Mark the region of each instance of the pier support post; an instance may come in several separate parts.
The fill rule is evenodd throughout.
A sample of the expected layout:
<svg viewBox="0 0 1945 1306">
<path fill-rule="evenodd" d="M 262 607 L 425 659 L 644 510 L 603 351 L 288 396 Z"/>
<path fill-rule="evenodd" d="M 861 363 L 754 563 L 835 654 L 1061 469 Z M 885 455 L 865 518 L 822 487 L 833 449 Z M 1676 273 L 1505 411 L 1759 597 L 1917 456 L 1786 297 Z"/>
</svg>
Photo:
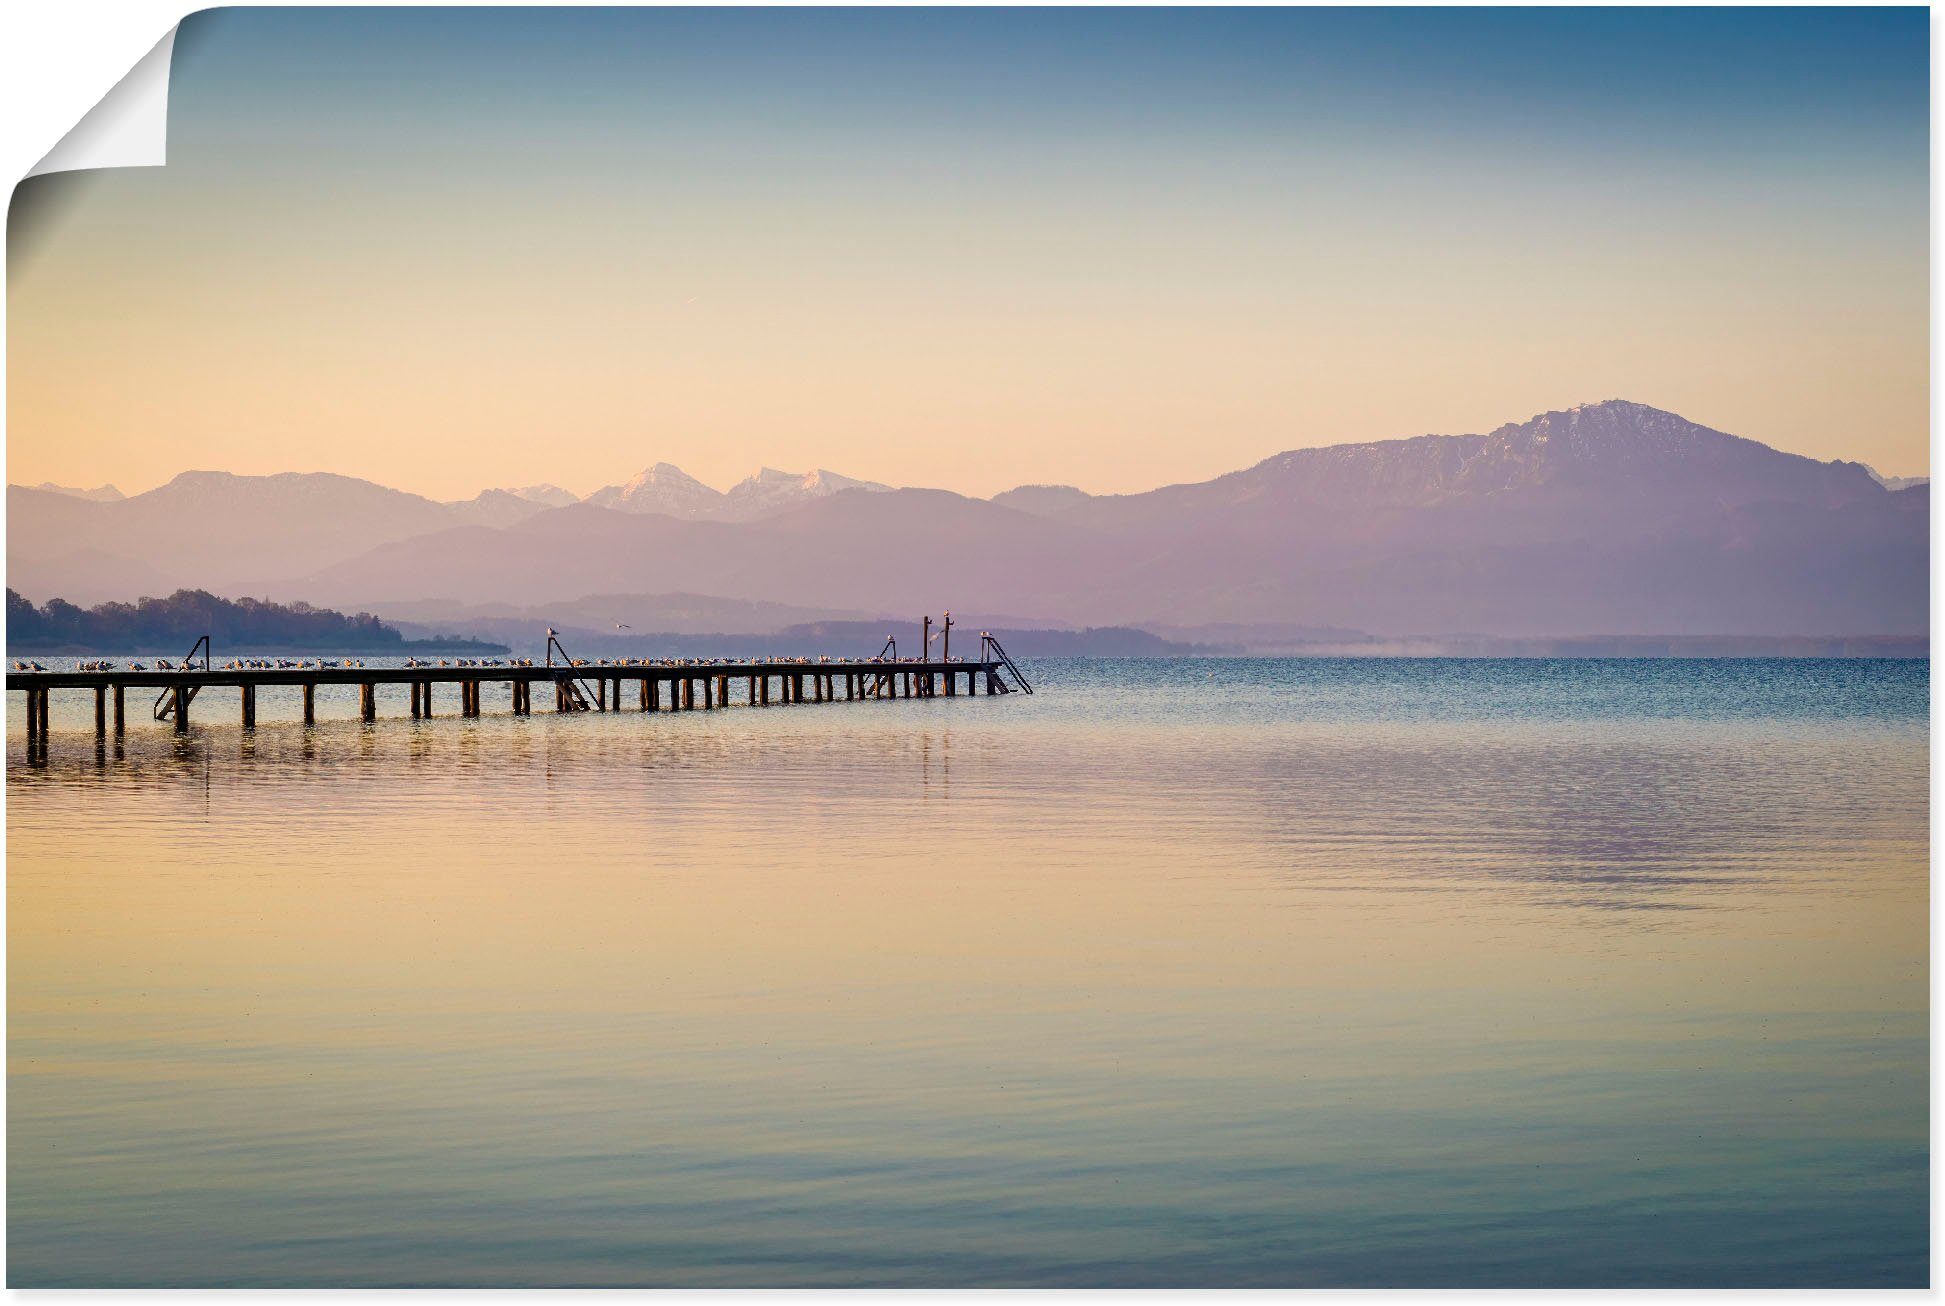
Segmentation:
<svg viewBox="0 0 1945 1306">
<path fill-rule="evenodd" d="M 302 687 L 303 711 L 303 723 L 307 726 L 315 725 L 315 694 L 316 686 L 315 682 L 306 682 Z"/>
<path fill-rule="evenodd" d="M 241 726 L 246 729 L 253 729 L 255 725 L 255 687 L 251 685 L 245 685 L 240 688 L 240 704 Z"/>
<path fill-rule="evenodd" d="M 367 681 L 360 684 L 360 708 L 361 720 L 368 723 L 375 721 L 376 712 L 375 695 L 375 683 Z"/>
<path fill-rule="evenodd" d="M 173 703 L 173 720 L 175 733 L 186 734 L 188 730 L 188 718 L 189 696 L 186 685 L 178 684 L 172 687 Z"/>
<path fill-rule="evenodd" d="M 39 716 L 40 712 L 39 690 L 31 688 L 25 691 L 26 727 L 28 745 L 31 751 L 38 738 L 40 726 Z"/>
<path fill-rule="evenodd" d="M 645 710 L 657 712 L 660 708 L 660 696 L 661 682 L 659 678 L 651 677 L 644 681 L 644 694 Z"/>
<path fill-rule="evenodd" d="M 106 701 L 107 691 L 105 686 L 97 686 L 94 691 L 95 727 L 97 737 L 102 737 L 106 735 L 107 720 Z"/>
<path fill-rule="evenodd" d="M 409 684 L 410 712 L 411 718 L 415 720 L 420 719 L 422 715 L 421 699 L 422 691 L 421 682 L 414 681 Z"/>
<path fill-rule="evenodd" d="M 125 734 L 125 687 L 118 682 L 113 688 L 113 703 L 114 733 L 119 736 Z"/>
</svg>

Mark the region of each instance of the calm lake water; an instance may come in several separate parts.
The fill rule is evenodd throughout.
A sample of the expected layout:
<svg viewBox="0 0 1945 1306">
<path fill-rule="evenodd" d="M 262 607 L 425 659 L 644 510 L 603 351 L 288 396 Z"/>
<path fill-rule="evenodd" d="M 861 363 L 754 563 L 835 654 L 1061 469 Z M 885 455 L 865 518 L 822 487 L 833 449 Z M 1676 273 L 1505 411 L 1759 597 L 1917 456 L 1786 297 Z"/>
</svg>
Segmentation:
<svg viewBox="0 0 1945 1306">
<path fill-rule="evenodd" d="M 1927 663 L 1878 661 L 1258 661 L 1041 662 L 1036 694 L 662 715 L 533 715 L 409 722 L 400 688 L 367 728 L 344 692 L 305 730 L 294 691 L 261 691 L 257 730 L 238 730 L 234 691 L 207 691 L 188 739 L 134 718 L 124 745 L 97 751 L 85 695 L 58 696 L 49 764 L 25 765 L 19 696 L 9 704 L 9 1277 L 12 1285 L 1923 1285 L 1927 1280 Z"/>
</svg>

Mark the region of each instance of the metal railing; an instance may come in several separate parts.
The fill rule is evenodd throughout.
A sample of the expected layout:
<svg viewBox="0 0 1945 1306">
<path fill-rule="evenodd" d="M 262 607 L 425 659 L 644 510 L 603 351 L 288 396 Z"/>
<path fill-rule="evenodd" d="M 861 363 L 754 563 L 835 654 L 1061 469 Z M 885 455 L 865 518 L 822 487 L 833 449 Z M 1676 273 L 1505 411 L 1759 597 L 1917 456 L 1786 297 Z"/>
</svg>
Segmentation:
<svg viewBox="0 0 1945 1306">
<path fill-rule="evenodd" d="M 554 665 L 554 654 L 558 651 L 562 660 L 570 669 L 569 679 L 563 682 L 557 680 L 556 684 L 564 684 L 571 709 L 583 711 L 590 710 L 589 696 L 600 704 L 600 709 L 605 711 L 607 707 L 605 693 L 595 691 L 582 677 L 572 672 L 574 661 L 557 638 L 555 631 L 549 627 L 547 634 L 546 662 L 549 667 Z"/>
<path fill-rule="evenodd" d="M 1018 683 L 1019 688 L 1030 695 L 1034 692 L 1030 683 L 994 636 L 989 632 L 981 632 L 982 651 L 990 651 L 993 657 L 982 657 L 982 661 L 997 661 L 1009 671 Z"/>
<path fill-rule="evenodd" d="M 204 634 L 181 661 L 181 669 L 190 670 L 200 650 L 202 657 L 202 671 L 210 671 L 210 635 Z M 175 712 L 174 687 L 163 690 L 151 707 L 155 721 L 171 720 Z M 185 706 L 194 699 L 200 687 L 192 684 L 187 689 L 184 699 Z"/>
</svg>

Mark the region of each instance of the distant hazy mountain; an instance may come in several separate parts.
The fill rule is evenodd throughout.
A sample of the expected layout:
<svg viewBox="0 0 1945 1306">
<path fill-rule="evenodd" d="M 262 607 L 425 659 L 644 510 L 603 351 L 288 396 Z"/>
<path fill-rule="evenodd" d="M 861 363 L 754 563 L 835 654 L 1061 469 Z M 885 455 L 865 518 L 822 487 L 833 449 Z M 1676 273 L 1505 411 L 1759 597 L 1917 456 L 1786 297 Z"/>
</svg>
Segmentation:
<svg viewBox="0 0 1945 1306">
<path fill-rule="evenodd" d="M 1331 627 L 1380 635 L 1906 635 L 1928 630 L 1928 487 L 1889 489 L 1862 464 L 1805 459 L 1638 404 L 1616 401 L 1542 415 L 1480 435 L 1431 436 L 1295 450 L 1214 480 L 1131 495 L 1090 496 L 1070 487 L 1023 487 L 985 502 L 941 491 L 893 490 L 820 471 L 802 476 L 766 470 L 722 495 L 664 463 L 586 503 L 538 511 L 493 496 L 448 506 L 341 476 L 230 477 L 200 472 L 116 504 L 10 487 L 10 584 L 39 599 L 74 578 L 97 586 L 118 560 L 161 584 L 229 585 L 327 604 L 507 604 L 537 611 L 563 594 L 679 592 L 837 613 L 1003 612 L 1046 626 Z"/>
<path fill-rule="evenodd" d="M 547 482 L 521 487 L 508 487 L 505 492 L 541 505 L 547 507 L 559 507 L 579 502 L 579 497 L 560 487 Z"/>
<path fill-rule="evenodd" d="M 604 487 L 588 497 L 587 504 L 635 513 L 657 513 L 688 520 L 717 518 L 723 515 L 727 496 L 697 480 L 670 463 L 660 462 L 644 470 L 624 485 Z"/>
<path fill-rule="evenodd" d="M 459 519 L 489 526 L 509 525 L 546 510 L 546 505 L 512 491 L 500 489 L 488 489 L 471 500 L 453 502 L 444 505 Z"/>
<path fill-rule="evenodd" d="M 1096 545 L 1085 531 L 941 491 L 901 490 L 874 493 L 855 489 L 793 506 L 751 522 L 687 521 L 659 514 L 635 514 L 584 504 L 553 510 L 499 531 L 467 526 L 391 544 L 316 573 L 303 582 L 308 593 L 358 596 L 356 603 L 445 599 L 474 603 L 501 601 L 536 607 L 559 595 L 565 577 L 580 588 L 625 593 L 660 580 L 722 599 L 773 600 L 781 596 L 798 605 L 867 612 L 914 610 L 913 603 L 1016 612 L 997 599 L 1031 587 L 1037 569 L 1073 565 Z"/>
<path fill-rule="evenodd" d="M 44 482 L 35 488 L 42 491 L 96 502 L 112 502 L 121 500 L 126 497 L 118 488 L 111 484 L 106 484 L 90 489 L 63 486 L 50 482 Z"/>
<path fill-rule="evenodd" d="M 1929 476 L 1885 476 L 1869 465 L 1863 465 L 1868 473 L 1888 490 L 1896 491 L 1929 484 Z"/>
<path fill-rule="evenodd" d="M 634 513 L 657 513 L 685 520 L 750 521 L 802 502 L 828 497 L 848 488 L 886 492 L 890 487 L 873 482 L 861 481 L 822 469 L 800 474 L 764 468 L 723 493 L 709 487 L 668 462 L 653 464 L 626 484 L 605 487 L 586 498 L 589 505 Z"/>
<path fill-rule="evenodd" d="M 995 504 L 1040 516 L 1053 516 L 1071 509 L 1093 497 L 1076 487 L 1064 485 L 1024 485 L 996 495 L 990 500 Z"/>
<path fill-rule="evenodd" d="M 1062 597 L 1077 604 L 1089 595 L 1176 624 L 1289 620 L 1383 632 L 1574 633 L 1908 633 L 1928 628 L 1928 505 L 1921 489 L 1889 493 L 1859 464 L 1799 458 L 1639 404 L 1615 401 L 1547 414 L 1482 435 L 1436 436 L 1293 451 L 1209 482 L 1084 500 L 1052 518 L 1121 543 L 1130 561 L 1127 574 L 1091 587 L 1078 583 Z"/>
<path fill-rule="evenodd" d="M 654 512 L 689 522 L 750 522 L 813 498 L 827 498 L 840 490 L 890 490 L 889 485 L 843 477 L 832 471 L 780 471 L 768 466 L 724 492 L 702 484 L 674 463 L 657 463 L 624 485 L 608 485 L 586 496 L 588 505 L 628 512 Z"/>
<path fill-rule="evenodd" d="M 7 529 L 10 583 L 33 599 L 60 596 L 80 603 L 82 583 L 97 584 L 109 559 L 166 587 L 215 588 L 289 580 L 382 542 L 436 530 L 463 517 L 458 509 L 358 479 L 323 473 L 292 473 L 251 478 L 220 472 L 186 472 L 162 487 L 118 501 L 95 502 L 18 486 L 9 486 Z M 91 560 L 86 577 L 73 574 L 61 563 L 84 552 Z M 127 586 L 117 586 L 103 598 L 130 598 Z"/>
<path fill-rule="evenodd" d="M 852 610 L 808 607 L 782 603 L 729 599 L 684 592 L 652 594 L 598 594 L 526 604 L 425 601 L 405 603 L 381 601 L 369 606 L 377 615 L 422 623 L 435 623 L 443 630 L 502 640 L 518 638 L 553 627 L 560 629 L 575 628 L 606 634 L 635 633 L 705 634 L 709 633 L 762 634 L 806 622 L 868 619 L 868 614 Z"/>
<path fill-rule="evenodd" d="M 797 504 L 828 497 L 847 490 L 887 493 L 892 487 L 878 483 L 859 480 L 821 469 L 803 474 L 784 472 L 766 467 L 733 487 L 725 496 L 729 516 L 734 520 L 750 520 Z"/>
</svg>

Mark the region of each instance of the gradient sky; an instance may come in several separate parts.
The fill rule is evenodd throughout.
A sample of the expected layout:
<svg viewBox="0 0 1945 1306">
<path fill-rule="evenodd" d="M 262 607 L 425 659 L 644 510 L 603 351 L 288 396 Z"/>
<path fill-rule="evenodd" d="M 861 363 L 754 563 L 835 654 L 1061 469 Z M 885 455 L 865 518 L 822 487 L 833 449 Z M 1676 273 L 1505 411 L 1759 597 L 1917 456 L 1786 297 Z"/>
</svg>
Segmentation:
<svg viewBox="0 0 1945 1306">
<path fill-rule="evenodd" d="M 765 463 L 987 494 L 1023 482 L 1069 482 L 1103 493 L 1206 478 L 1296 446 L 1490 427 L 1580 402 L 1627 397 L 1798 452 L 1909 474 L 1928 470 L 1928 30 L 1925 10 L 272 10 L 206 11 L 186 21 L 176 44 L 168 167 L 41 178 L 16 191 L 9 289 L 9 480 L 148 488 L 187 468 L 340 471 L 446 499 L 543 479 L 585 492 L 666 459 L 721 487 Z"/>
</svg>

